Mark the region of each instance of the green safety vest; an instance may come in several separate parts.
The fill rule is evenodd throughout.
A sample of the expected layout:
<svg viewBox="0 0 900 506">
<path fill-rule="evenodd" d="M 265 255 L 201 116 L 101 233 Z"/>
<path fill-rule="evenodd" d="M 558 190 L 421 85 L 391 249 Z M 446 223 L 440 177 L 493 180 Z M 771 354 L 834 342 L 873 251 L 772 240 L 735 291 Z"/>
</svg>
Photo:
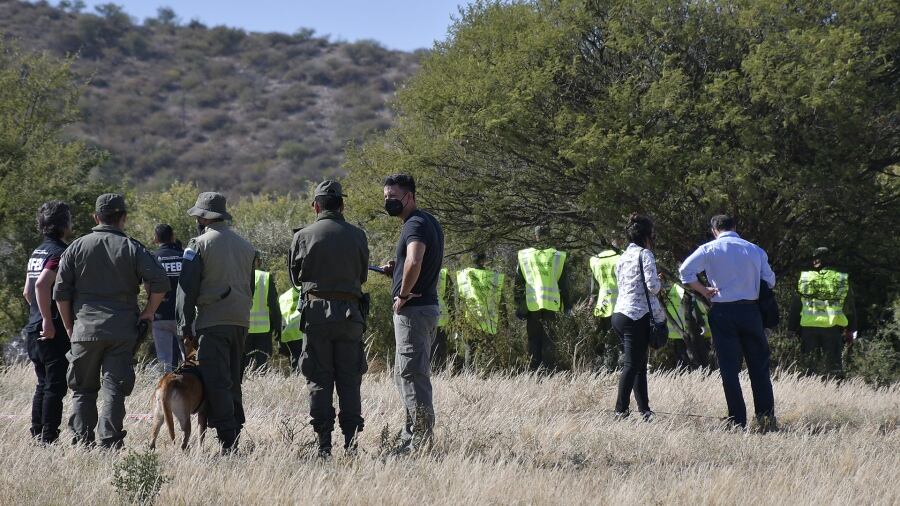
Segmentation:
<svg viewBox="0 0 900 506">
<path fill-rule="evenodd" d="M 682 303 L 685 292 L 684 288 L 675 283 L 668 291 L 666 295 L 666 310 L 669 316 L 676 322 L 677 326 L 669 325 L 669 329 L 668 338 L 674 340 L 683 339 L 682 331 L 688 331 L 687 320 Z M 707 338 L 711 338 L 711 330 L 708 322 L 707 309 L 702 304 L 698 304 L 697 306 L 704 319 L 703 326 L 703 336 Z"/>
<path fill-rule="evenodd" d="M 599 285 L 596 304 L 593 312 L 595 316 L 603 318 L 608 318 L 612 316 L 617 298 L 618 290 L 615 267 L 622 256 L 611 250 L 605 250 L 594 256 L 589 259 L 589 263 L 595 282 Z"/>
<path fill-rule="evenodd" d="M 301 292 L 293 287 L 279 296 L 279 307 L 282 317 L 283 326 L 281 342 L 285 343 L 298 340 L 303 339 L 303 334 L 299 328 L 300 313 L 298 309 L 298 304 Z"/>
<path fill-rule="evenodd" d="M 457 284 L 459 296 L 464 303 L 465 310 L 464 317 L 470 324 L 491 335 L 497 334 L 498 330 L 502 287 L 504 280 L 504 274 L 497 272 L 472 268 L 467 268 L 457 272 Z"/>
<path fill-rule="evenodd" d="M 447 280 L 449 273 L 448 268 L 442 268 L 439 272 L 439 276 L 437 288 L 437 292 L 440 312 L 438 327 L 444 327 L 449 321 L 449 313 L 445 298 L 447 287 Z"/>
<path fill-rule="evenodd" d="M 805 271 L 801 273 L 798 288 L 802 306 L 800 323 L 801 327 L 810 327 L 827 328 L 837 326 L 846 327 L 849 322 L 843 311 L 843 306 L 849 291 L 848 274 L 828 269 L 823 269 L 819 271 Z"/>
<path fill-rule="evenodd" d="M 255 270 L 255 283 L 256 285 L 250 315 L 248 333 L 254 334 L 270 332 L 271 327 L 267 302 L 267 296 L 269 291 L 270 275 L 267 271 Z"/>
<path fill-rule="evenodd" d="M 527 308 L 530 312 L 545 310 L 556 312 L 563 310 L 559 283 L 566 258 L 566 253 L 552 248 L 540 250 L 530 248 L 518 251 L 518 264 L 526 283 L 525 291 Z"/>
</svg>

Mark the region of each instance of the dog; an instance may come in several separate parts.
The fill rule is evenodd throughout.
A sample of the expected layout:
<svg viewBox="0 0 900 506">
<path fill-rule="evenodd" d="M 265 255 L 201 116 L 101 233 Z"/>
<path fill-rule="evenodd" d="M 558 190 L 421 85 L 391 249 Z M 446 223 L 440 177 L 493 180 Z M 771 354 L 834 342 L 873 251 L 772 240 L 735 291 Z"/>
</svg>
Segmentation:
<svg viewBox="0 0 900 506">
<path fill-rule="evenodd" d="M 150 446 L 151 450 L 156 447 L 156 442 L 159 431 L 165 420 L 170 437 L 175 444 L 176 440 L 173 418 L 177 418 L 184 435 L 181 446 L 182 451 L 187 448 L 191 432 L 191 414 L 197 414 L 200 434 L 200 443 L 202 444 L 207 426 L 207 407 L 204 394 L 203 384 L 199 375 L 196 347 L 190 339 L 184 339 L 185 353 L 185 360 L 177 369 L 164 375 L 160 380 L 155 390 L 153 399 L 154 407 Z"/>
</svg>

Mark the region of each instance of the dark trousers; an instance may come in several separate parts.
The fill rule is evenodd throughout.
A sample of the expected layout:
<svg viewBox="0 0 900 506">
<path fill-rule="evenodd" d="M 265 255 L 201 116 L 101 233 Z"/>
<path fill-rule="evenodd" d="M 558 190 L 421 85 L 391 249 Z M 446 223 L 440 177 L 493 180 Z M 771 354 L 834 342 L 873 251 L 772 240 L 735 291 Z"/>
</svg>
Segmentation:
<svg viewBox="0 0 900 506">
<path fill-rule="evenodd" d="M 303 339 L 299 339 L 283 343 L 283 344 L 287 349 L 292 372 L 296 373 L 300 373 L 299 365 L 303 350 Z"/>
<path fill-rule="evenodd" d="M 221 325 L 196 330 L 199 340 L 198 357 L 198 366 L 204 386 L 204 392 L 208 408 L 208 426 L 221 431 L 240 430 L 245 422 L 245 417 L 242 402 L 241 384 L 243 376 L 242 362 L 247 328 L 233 325 Z"/>
<path fill-rule="evenodd" d="M 245 346 L 245 351 L 242 363 L 243 368 L 251 367 L 254 371 L 265 365 L 271 356 L 273 351 L 272 338 L 271 333 L 252 333 L 247 335 Z"/>
<path fill-rule="evenodd" d="M 329 323 L 307 324 L 305 329 L 304 350 L 300 363 L 301 372 L 307 380 L 307 385 L 310 395 L 310 410 L 311 424 L 316 432 L 329 434 L 333 431 L 335 419 L 333 400 L 334 391 L 337 390 L 339 405 L 339 423 L 343 433 L 351 435 L 363 430 L 364 420 L 361 415 L 361 395 L 360 391 L 362 376 L 367 371 L 367 364 L 363 347 L 362 336 L 364 329 L 363 323 L 352 321 L 339 321 Z"/>
<path fill-rule="evenodd" d="M 68 366 L 66 355 L 70 348 L 69 340 L 64 331 L 57 330 L 57 336 L 53 339 L 40 341 L 40 332 L 29 333 L 26 337 L 28 355 L 34 367 L 37 379 L 37 383 L 32 402 L 31 427 L 31 435 L 46 443 L 50 443 L 56 440 L 59 434 L 59 428 L 62 422 L 63 400 L 67 391 L 67 382 L 66 377 Z"/>
<path fill-rule="evenodd" d="M 433 369 L 443 368 L 446 364 L 448 356 L 448 337 L 444 327 L 438 327 L 436 333 L 435 339 L 432 345 L 431 358 L 431 364 Z"/>
<path fill-rule="evenodd" d="M 620 412 L 626 412 L 629 407 L 631 391 L 633 391 L 639 411 L 643 413 L 650 411 L 648 396 L 647 375 L 647 368 L 649 345 L 648 337 L 650 328 L 649 312 L 636 321 L 620 313 L 614 313 L 612 317 L 612 325 L 620 337 L 623 359 L 623 365 L 619 381 L 615 411 Z"/>
<path fill-rule="evenodd" d="M 620 348 L 621 344 L 618 334 L 612 327 L 611 317 L 609 318 L 599 318 L 597 321 L 597 341 L 595 350 L 597 357 L 594 364 L 594 369 L 597 370 L 613 371 L 620 366 Z"/>
<path fill-rule="evenodd" d="M 548 370 L 554 370 L 556 365 L 555 356 L 555 338 L 552 325 L 556 318 L 556 312 L 545 310 L 527 312 L 526 329 L 528 337 L 528 346 L 530 357 L 530 370 L 535 371 L 541 368 Z"/>
<path fill-rule="evenodd" d="M 769 369 L 770 361 L 770 350 L 763 326 L 761 314 L 757 304 L 741 304 L 715 303 L 709 313 L 709 321 L 719 363 L 719 369 L 727 404 L 729 417 L 734 424 L 746 426 L 747 419 L 746 408 L 739 379 L 742 358 L 746 360 L 754 401 L 755 414 L 758 418 L 764 416 L 774 416 L 774 398 Z"/>
<path fill-rule="evenodd" d="M 802 327 L 800 333 L 802 351 L 808 361 L 813 362 L 817 354 L 824 355 L 826 369 L 829 374 L 840 374 L 842 369 L 842 362 L 841 357 L 844 339 L 843 338 L 843 329 L 837 326 L 826 328 Z"/>
</svg>

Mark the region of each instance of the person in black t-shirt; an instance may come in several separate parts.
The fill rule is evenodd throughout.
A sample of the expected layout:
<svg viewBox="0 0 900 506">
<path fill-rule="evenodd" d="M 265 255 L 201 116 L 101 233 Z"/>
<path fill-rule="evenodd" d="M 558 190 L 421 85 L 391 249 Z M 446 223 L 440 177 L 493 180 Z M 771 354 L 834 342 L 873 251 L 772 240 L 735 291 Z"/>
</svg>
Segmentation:
<svg viewBox="0 0 900 506">
<path fill-rule="evenodd" d="M 63 402 L 67 389 L 66 375 L 68 366 L 66 355 L 70 348 L 69 338 L 52 297 L 59 261 L 67 246 L 66 241 L 72 239 L 73 229 L 70 208 L 65 202 L 52 201 L 42 204 L 37 213 L 37 227 L 44 237 L 44 241 L 32 254 L 27 265 L 25 286 L 23 294 L 30 307 L 29 320 L 24 329 L 29 357 L 33 364 L 37 378 L 37 384 L 33 398 L 31 421 L 31 436 L 44 444 L 50 444 L 58 438 L 62 418 Z"/>
<path fill-rule="evenodd" d="M 393 277 L 393 316 L 396 344 L 395 367 L 395 380 L 406 410 L 406 422 L 402 435 L 401 451 L 413 451 L 429 444 L 434 423 L 430 361 L 440 313 L 437 294 L 437 285 L 443 257 L 444 243 L 443 231 L 434 216 L 417 208 L 415 182 L 412 176 L 398 174 L 386 178 L 384 182 L 385 209 L 389 215 L 399 217 L 403 223 L 396 251 L 396 260 L 382 267 L 385 274 Z"/>
<path fill-rule="evenodd" d="M 162 366 L 165 373 L 176 369 L 183 355 L 183 346 L 178 334 L 175 310 L 175 298 L 179 277 L 182 269 L 183 249 L 174 236 L 174 232 L 171 226 L 167 224 L 160 224 L 155 227 L 155 242 L 159 247 L 154 255 L 165 270 L 171 285 L 171 290 L 166 295 L 156 312 L 152 326 L 155 348 L 158 361 Z"/>
</svg>

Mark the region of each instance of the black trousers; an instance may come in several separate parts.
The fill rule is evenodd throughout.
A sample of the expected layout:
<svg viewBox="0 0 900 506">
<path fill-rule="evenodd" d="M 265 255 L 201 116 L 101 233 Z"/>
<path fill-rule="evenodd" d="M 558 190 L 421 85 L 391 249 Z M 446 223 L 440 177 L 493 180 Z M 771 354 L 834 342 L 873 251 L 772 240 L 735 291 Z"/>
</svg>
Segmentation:
<svg viewBox="0 0 900 506">
<path fill-rule="evenodd" d="M 631 391 L 633 391 L 639 411 L 644 412 L 650 411 L 648 395 L 647 376 L 647 368 L 649 344 L 650 317 L 649 312 L 636 321 L 620 313 L 613 313 L 612 318 L 612 325 L 620 337 L 623 359 L 623 365 L 619 380 L 617 398 L 615 408 L 616 412 L 626 412 L 629 408 Z"/>
<path fill-rule="evenodd" d="M 843 333 L 843 328 L 835 326 L 827 328 L 803 327 L 800 332 L 801 342 L 801 349 L 807 361 L 814 362 L 818 354 L 824 355 L 826 369 L 828 374 L 840 374 L 842 369 L 842 350 L 844 342 Z"/>
<path fill-rule="evenodd" d="M 67 391 L 67 376 L 68 362 L 66 355 L 70 348 L 69 339 L 65 332 L 57 329 L 57 334 L 55 338 L 41 341 L 39 332 L 29 333 L 26 337 L 28 355 L 34 367 L 37 379 L 37 383 L 32 401 L 31 430 L 32 437 L 37 437 L 46 443 L 50 443 L 57 439 L 62 418 L 63 408 L 63 400 Z"/>
<path fill-rule="evenodd" d="M 556 365 L 555 356 L 555 338 L 552 325 L 558 313 L 546 310 L 528 311 L 526 322 L 526 329 L 528 337 L 528 346 L 530 357 L 530 370 L 535 371 L 541 368 L 548 370 L 554 370 Z"/>
<path fill-rule="evenodd" d="M 745 426 L 747 421 L 746 408 L 739 379 L 742 359 L 746 361 L 748 374 L 750 379 L 756 417 L 774 416 L 774 398 L 770 375 L 770 350 L 763 326 L 761 313 L 757 304 L 714 303 L 709 313 L 709 321 L 719 363 L 719 368 L 728 409 L 729 418 L 737 425 Z"/>
<path fill-rule="evenodd" d="M 243 368 L 251 367 L 254 370 L 258 369 L 265 365 L 273 353 L 272 334 L 268 333 L 251 333 L 247 335 L 245 346 L 245 351 L 242 363 Z"/>
<path fill-rule="evenodd" d="M 444 327 L 437 327 L 436 335 L 431 352 L 431 361 L 432 369 L 438 369 L 443 368 L 446 364 L 448 356 L 448 338 Z"/>
</svg>

